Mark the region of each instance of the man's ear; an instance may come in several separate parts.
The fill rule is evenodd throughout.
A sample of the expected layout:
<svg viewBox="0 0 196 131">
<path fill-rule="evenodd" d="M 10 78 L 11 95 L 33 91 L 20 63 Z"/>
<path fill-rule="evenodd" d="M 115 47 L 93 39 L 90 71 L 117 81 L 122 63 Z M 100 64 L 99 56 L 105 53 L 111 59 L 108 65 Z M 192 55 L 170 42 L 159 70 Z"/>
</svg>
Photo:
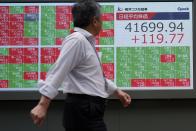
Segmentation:
<svg viewBox="0 0 196 131">
<path fill-rule="evenodd" d="M 98 22 L 97 18 L 94 16 L 92 20 L 92 24 L 95 26 L 97 26 Z"/>
</svg>

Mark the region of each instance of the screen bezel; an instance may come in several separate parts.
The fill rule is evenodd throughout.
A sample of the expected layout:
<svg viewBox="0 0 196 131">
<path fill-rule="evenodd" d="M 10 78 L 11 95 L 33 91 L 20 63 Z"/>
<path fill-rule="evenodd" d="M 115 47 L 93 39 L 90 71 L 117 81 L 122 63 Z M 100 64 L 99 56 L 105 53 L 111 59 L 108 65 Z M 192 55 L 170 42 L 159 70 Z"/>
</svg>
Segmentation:
<svg viewBox="0 0 196 131">
<path fill-rule="evenodd" d="M 195 83 L 194 79 L 195 80 L 194 76 L 196 72 L 195 71 L 195 64 L 194 62 L 196 58 L 194 56 L 195 55 L 194 51 L 196 47 L 194 45 L 195 41 L 193 36 L 193 87 L 195 89 L 191 90 L 126 90 L 132 97 L 134 99 L 189 99 L 196 98 L 196 90 L 194 87 Z M 40 95 L 37 89 L 33 90 L 21 90 L 23 89 L 19 90 L 0 91 L 0 100 L 26 100 L 39 99 Z M 105 2 L 109 3 L 116 2 L 192 2 L 192 7 L 193 29 L 193 35 L 194 37 L 196 28 L 194 23 L 196 18 L 195 19 L 194 14 L 196 14 L 194 7 L 196 7 L 196 2 L 193 0 L 180 0 L 176 1 L 162 0 L 158 1 L 140 0 L 121 0 L 123 1 L 115 0 L 111 0 L 113 1 L 107 0 L 99 0 L 96 2 Z M 68 1 L 62 0 L 58 0 L 54 1 L 48 0 L 34 0 L 30 2 L 28 2 L 25 0 L 17 0 L 13 2 L 12 0 L 2 0 L 0 3 L 46 3 L 44 2 L 51 3 L 72 3 L 76 1 L 72 0 L 66 0 Z M 55 98 L 58 99 L 64 99 L 65 94 L 64 96 L 62 93 L 58 93 L 60 94 Z M 116 97 L 112 96 L 109 98 L 113 99 Z"/>
</svg>

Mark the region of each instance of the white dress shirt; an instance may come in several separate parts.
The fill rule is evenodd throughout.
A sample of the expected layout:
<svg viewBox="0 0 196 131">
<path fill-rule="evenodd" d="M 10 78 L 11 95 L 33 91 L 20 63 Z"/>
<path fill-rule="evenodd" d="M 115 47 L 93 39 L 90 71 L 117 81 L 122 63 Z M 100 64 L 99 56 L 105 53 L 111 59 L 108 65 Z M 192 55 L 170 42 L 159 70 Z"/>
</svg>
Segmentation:
<svg viewBox="0 0 196 131">
<path fill-rule="evenodd" d="M 95 38 L 92 34 L 85 30 L 80 28 L 74 28 L 75 32 L 71 34 L 64 39 L 59 57 L 50 69 L 48 73 L 45 81 L 41 80 L 38 83 L 39 92 L 43 95 L 48 97 L 52 100 L 58 93 L 58 87 L 62 87 L 64 93 L 86 94 L 88 95 L 95 96 L 99 96 L 103 98 L 106 98 L 116 90 L 117 90 L 117 86 L 113 83 L 113 81 L 106 79 L 106 80 L 108 87 L 106 91 L 105 82 L 101 66 L 94 49 L 93 50 L 93 46 L 95 46 Z M 93 45 L 90 44 L 93 43 Z"/>
</svg>

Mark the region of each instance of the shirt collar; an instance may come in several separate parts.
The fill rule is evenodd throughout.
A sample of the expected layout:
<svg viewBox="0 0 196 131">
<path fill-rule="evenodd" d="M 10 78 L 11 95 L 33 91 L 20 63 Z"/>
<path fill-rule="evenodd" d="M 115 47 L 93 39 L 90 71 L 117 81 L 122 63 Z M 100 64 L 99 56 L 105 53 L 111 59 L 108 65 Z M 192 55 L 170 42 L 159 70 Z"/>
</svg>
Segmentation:
<svg viewBox="0 0 196 131">
<path fill-rule="evenodd" d="M 94 43 L 95 43 L 95 38 L 91 33 L 84 29 L 77 27 L 75 27 L 74 30 L 75 31 L 80 33 L 86 37 L 86 38 Z"/>
<path fill-rule="evenodd" d="M 93 35 L 91 33 L 84 29 L 77 27 L 76 28 L 75 26 L 74 31 L 78 32 L 82 34 L 86 37 L 89 38 L 89 37 L 93 37 Z"/>
</svg>

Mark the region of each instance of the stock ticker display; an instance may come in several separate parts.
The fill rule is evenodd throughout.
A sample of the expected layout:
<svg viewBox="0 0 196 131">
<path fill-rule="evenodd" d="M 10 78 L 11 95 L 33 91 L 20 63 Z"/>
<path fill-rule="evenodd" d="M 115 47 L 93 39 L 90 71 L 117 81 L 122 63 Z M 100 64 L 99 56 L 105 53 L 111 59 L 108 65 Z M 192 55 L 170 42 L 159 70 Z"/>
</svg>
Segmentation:
<svg viewBox="0 0 196 131">
<path fill-rule="evenodd" d="M 134 2 L 131 4 L 122 2 L 118 3 L 101 3 L 101 8 L 103 24 L 101 32 L 96 38 L 96 51 L 100 54 L 103 69 L 106 77 L 112 80 L 117 84 L 118 88 L 130 90 L 158 90 L 171 89 L 175 90 L 182 89 L 193 89 L 193 55 L 192 6 L 192 2 L 166 2 L 140 3 Z M 72 3 L 36 3 L 32 4 L 28 3 L 9 4 L 3 3 L 0 7 L 0 90 L 37 90 L 36 85 L 38 80 L 46 78 L 47 72 L 58 57 L 63 39 L 73 32 L 73 23 L 71 11 Z"/>
</svg>

